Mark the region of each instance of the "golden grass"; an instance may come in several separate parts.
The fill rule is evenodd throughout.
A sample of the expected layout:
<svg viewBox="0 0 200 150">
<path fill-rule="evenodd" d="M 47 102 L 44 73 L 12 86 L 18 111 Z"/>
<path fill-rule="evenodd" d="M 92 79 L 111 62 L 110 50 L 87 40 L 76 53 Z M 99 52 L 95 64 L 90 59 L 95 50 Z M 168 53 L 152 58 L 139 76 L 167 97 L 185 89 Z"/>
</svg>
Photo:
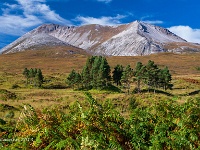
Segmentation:
<svg viewBox="0 0 200 150">
<path fill-rule="evenodd" d="M 42 50 L 28 51 L 16 53 L 12 54 L 0 55 L 0 72 L 15 73 L 21 73 L 25 67 L 30 68 L 41 68 L 44 74 L 60 73 L 60 74 L 64 73 L 64 74 L 68 73 L 73 69 L 81 71 L 82 68 L 85 64 L 88 55 L 80 54 L 66 54 L 68 50 L 64 50 L 61 48 L 57 48 L 59 49 Z M 170 70 L 173 75 L 189 75 L 198 76 L 200 73 L 195 67 L 200 67 L 200 53 L 190 54 L 184 54 L 162 53 L 158 54 L 154 54 L 146 56 L 119 57 L 107 57 L 109 63 L 112 68 L 118 64 L 122 64 L 124 66 L 130 64 L 134 68 L 137 62 L 139 61 L 145 64 L 150 60 L 152 60 L 161 67 L 168 66 Z"/>
<path fill-rule="evenodd" d="M 22 74 L 25 67 L 30 68 L 41 68 L 44 75 L 46 79 L 51 79 L 51 83 L 61 83 L 65 84 L 65 80 L 69 72 L 73 69 L 80 71 L 85 64 L 86 60 L 89 56 L 82 53 L 72 54 L 67 54 L 68 50 L 61 48 L 55 49 L 57 50 L 52 49 L 46 50 L 28 51 L 12 54 L 0 55 L 0 89 L 6 89 L 10 91 L 15 93 L 19 97 L 15 100 L 10 100 L 4 101 L 0 99 L 0 104 L 7 104 L 16 107 L 21 107 L 23 104 L 28 103 L 34 107 L 40 109 L 47 107 L 57 106 L 64 107 L 69 107 L 73 102 L 77 100 L 81 102 L 85 99 L 84 92 L 76 91 L 67 88 L 63 89 L 39 89 L 30 87 L 26 88 L 25 83 L 25 79 Z M 175 95 L 176 100 L 180 102 L 180 103 L 192 97 L 199 96 L 198 91 L 200 89 L 200 85 L 198 84 L 191 83 L 190 80 L 184 80 L 187 79 L 192 79 L 200 81 L 200 72 L 194 68 L 200 66 L 200 53 L 192 54 L 181 54 L 165 53 L 156 54 L 147 56 L 123 57 L 106 57 L 112 69 L 118 64 L 122 64 L 124 66 L 130 64 L 133 69 L 138 61 L 142 62 L 143 64 L 147 64 L 148 60 L 152 60 L 161 67 L 168 66 L 173 76 L 173 80 L 174 88 L 172 91 L 168 90 L 167 92 Z M 91 90 L 92 95 L 100 102 L 110 99 L 114 104 L 117 109 L 125 116 L 129 115 L 128 114 L 129 98 L 134 96 L 138 102 L 144 105 L 148 105 L 153 102 L 158 100 L 167 99 L 169 96 L 162 94 L 158 94 L 146 93 L 139 95 L 138 94 L 132 95 L 128 95 L 125 93 L 116 93 L 93 90 Z M 13 84 L 17 84 L 21 88 L 12 89 Z M 192 95 L 187 94 L 187 93 L 195 93 Z M 133 83 L 132 87 L 133 89 L 135 85 Z"/>
</svg>

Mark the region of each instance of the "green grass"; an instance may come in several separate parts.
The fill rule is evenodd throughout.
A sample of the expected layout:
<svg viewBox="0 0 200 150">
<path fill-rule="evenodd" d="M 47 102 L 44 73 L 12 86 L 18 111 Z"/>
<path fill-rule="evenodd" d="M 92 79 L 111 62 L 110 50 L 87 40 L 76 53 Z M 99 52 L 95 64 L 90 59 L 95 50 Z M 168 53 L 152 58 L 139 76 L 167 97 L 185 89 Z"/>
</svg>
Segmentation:
<svg viewBox="0 0 200 150">
<path fill-rule="evenodd" d="M 51 107 L 56 106 L 63 107 L 72 105 L 76 100 L 80 101 L 80 102 L 84 100 L 84 91 L 73 90 L 73 89 L 67 87 L 65 83 L 65 79 L 68 74 L 50 74 L 45 76 L 46 81 L 43 86 L 43 88 L 37 88 L 29 86 L 27 88 L 25 84 L 25 79 L 22 75 L 18 74 L 14 74 L 0 73 L 0 82 L 1 80 L 0 88 L 4 93 L 0 92 L 0 96 L 5 96 L 5 90 L 8 95 L 6 99 L 1 97 L 0 102 L 2 104 L 11 106 L 19 108 L 26 104 L 31 104 L 34 108 L 41 109 L 47 107 Z M 139 104 L 147 106 L 163 99 L 171 98 L 176 97 L 177 102 L 184 103 L 189 97 L 199 97 L 200 95 L 199 91 L 200 85 L 192 83 L 179 77 L 175 77 L 172 81 L 174 85 L 173 90 L 169 90 L 165 91 L 157 89 L 155 94 L 153 90 L 148 91 L 147 88 L 143 84 L 143 92 L 140 94 L 132 94 L 128 95 L 122 88 L 122 91 L 118 90 L 116 92 L 114 87 L 107 90 L 95 90 L 93 89 L 89 91 L 95 98 L 101 102 L 102 99 L 107 100 L 107 99 L 111 100 L 116 107 L 124 116 L 128 116 L 128 111 L 124 111 L 129 108 L 129 99 L 133 97 Z M 131 90 L 135 89 L 135 83 L 132 83 Z M 15 98 L 9 97 L 9 92 L 12 96 L 13 93 L 16 97 Z M 17 85 L 17 88 L 13 88 L 13 85 Z"/>
<path fill-rule="evenodd" d="M 66 85 L 65 80 L 69 73 L 73 69 L 80 71 L 85 64 L 85 62 L 88 56 L 80 53 L 73 55 L 63 55 L 68 51 L 62 48 L 58 48 L 55 52 L 53 48 L 49 50 L 26 51 L 14 54 L 0 55 L 0 88 L 16 95 L 16 100 L 8 97 L 6 100 L 1 98 L 0 103 L 16 107 L 21 107 L 27 103 L 38 109 L 41 109 L 45 107 L 51 107 L 56 105 L 61 106 L 68 106 L 73 104 L 77 100 L 81 102 L 84 98 L 84 91 L 75 91 Z M 198 70 L 193 68 L 196 66 L 200 66 L 200 54 L 183 54 L 163 53 L 161 54 L 157 54 L 139 57 L 108 57 L 107 59 L 112 69 L 117 64 L 121 64 L 125 67 L 129 63 L 133 69 L 138 61 L 139 61 L 145 64 L 150 60 L 152 60 L 161 67 L 168 66 L 173 78 L 172 82 L 174 85 L 173 90 L 163 91 L 159 89 L 156 89 L 156 93 L 150 91 L 150 94 L 146 89 L 148 88 L 143 85 L 142 88 L 144 93 L 140 94 L 133 94 L 127 95 L 126 91 L 117 88 L 113 86 L 108 89 L 100 90 L 90 90 L 89 92 L 100 101 L 110 99 L 123 115 L 128 115 L 128 112 L 123 112 L 129 105 L 128 99 L 133 97 L 142 105 L 148 105 L 162 99 L 166 99 L 169 97 L 176 97 L 176 100 L 180 103 L 184 103 L 189 97 L 199 97 L 200 81 L 200 75 Z M 22 74 L 25 67 L 30 68 L 41 68 L 45 78 L 45 82 L 42 88 L 37 88 L 25 85 L 26 81 Z M 135 82 L 131 86 L 131 92 L 135 87 Z M 58 51 L 60 55 L 55 55 Z M 4 94 L 0 94 L 1 97 Z"/>
</svg>

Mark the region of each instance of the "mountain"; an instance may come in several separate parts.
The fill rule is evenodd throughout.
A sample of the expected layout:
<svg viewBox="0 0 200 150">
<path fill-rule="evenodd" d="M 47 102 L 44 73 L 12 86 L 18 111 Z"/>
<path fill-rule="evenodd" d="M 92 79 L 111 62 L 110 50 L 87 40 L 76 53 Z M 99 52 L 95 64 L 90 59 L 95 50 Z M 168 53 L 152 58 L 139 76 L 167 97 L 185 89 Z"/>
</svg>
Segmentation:
<svg viewBox="0 0 200 150">
<path fill-rule="evenodd" d="M 55 47 L 60 46 L 75 47 L 84 51 L 97 55 L 122 56 L 135 56 L 148 55 L 153 53 L 164 52 L 176 52 L 180 53 L 185 52 L 200 52 L 200 44 L 190 43 L 174 34 L 168 30 L 164 28 L 142 22 L 136 21 L 131 23 L 115 26 L 106 26 L 91 24 L 93 25 L 86 25 L 77 27 L 73 26 L 64 26 L 52 24 L 46 24 L 42 25 L 35 29 L 27 33 L 12 43 L 5 47 L 0 51 L 4 54 L 33 49 L 38 49 L 42 47 L 49 46 L 47 47 L 53 46 Z"/>
</svg>

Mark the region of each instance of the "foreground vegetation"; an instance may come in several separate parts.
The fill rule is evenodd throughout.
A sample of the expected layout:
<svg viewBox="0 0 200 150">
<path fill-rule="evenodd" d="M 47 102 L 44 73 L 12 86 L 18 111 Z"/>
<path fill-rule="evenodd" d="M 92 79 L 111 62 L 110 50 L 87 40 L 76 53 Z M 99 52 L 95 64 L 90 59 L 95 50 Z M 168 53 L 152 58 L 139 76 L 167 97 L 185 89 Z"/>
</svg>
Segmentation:
<svg viewBox="0 0 200 150">
<path fill-rule="evenodd" d="M 99 103 L 92 97 L 90 93 L 85 93 L 87 101 L 83 101 L 81 105 L 78 101 L 68 109 L 68 113 L 64 113 L 61 109 L 57 108 L 51 109 L 36 110 L 29 105 L 24 105 L 24 108 L 19 117 L 18 121 L 13 125 L 13 123 L 5 121 L 1 118 L 1 145 L 2 149 L 5 147 L 23 149 L 195 149 L 200 148 L 200 98 L 190 99 L 185 103 L 180 105 L 171 99 L 160 101 L 147 107 L 139 105 L 133 97 L 129 101 L 130 117 L 126 118 L 121 115 L 114 107 L 110 101 L 106 101 Z"/>
<path fill-rule="evenodd" d="M 67 65 L 48 61 L 47 57 L 39 60 L 37 55 L 34 63 L 30 63 L 29 60 L 25 63 L 20 63 L 16 68 L 8 69 L 13 66 L 7 64 L 1 65 L 0 76 L 0 149 L 200 149 L 200 93 L 200 79 L 198 67 L 187 67 L 190 59 L 185 59 L 185 66 L 177 68 L 172 66 L 168 68 L 172 74 L 168 83 L 170 88 L 165 88 L 165 86 L 156 86 L 157 79 L 155 83 L 148 84 L 146 76 L 141 76 L 139 71 L 145 71 L 148 64 L 148 60 L 143 61 L 144 57 L 139 60 L 135 57 L 124 59 L 108 58 L 112 78 L 114 78 L 112 72 L 117 71 L 118 75 L 115 74 L 115 80 L 110 80 L 109 77 L 103 82 L 98 82 L 99 87 L 94 85 L 96 81 L 89 83 L 90 87 L 82 88 L 77 84 L 71 87 L 65 83 L 66 79 L 70 75 L 70 71 L 74 68 L 76 73 L 82 73 L 86 59 L 81 56 L 66 58 L 73 62 Z M 129 94 L 127 92 L 127 83 L 124 79 L 120 81 L 118 77 L 121 66 L 128 66 L 129 63 L 130 67 L 123 67 L 123 72 L 126 70 L 132 70 L 133 74 L 130 85 Z M 169 64 L 163 60 L 163 64 L 156 61 L 158 70 L 164 70 L 164 66 Z M 142 65 L 137 74 L 131 68 Z M 113 84 L 112 88 L 100 88 L 105 85 Z M 80 59 L 81 65 L 77 68 L 74 62 L 79 62 Z M 41 68 L 41 72 L 39 69 L 25 69 L 24 74 L 22 74 L 24 68 Z M 27 72 L 33 72 L 33 76 L 28 76 Z M 195 61 L 196 66 L 200 66 L 199 61 Z M 186 77 L 182 72 L 189 73 Z M 137 65 L 140 60 L 143 63 Z M 172 89 L 169 84 L 173 84 Z M 54 66 L 56 63 L 59 67 Z M 49 63 L 41 63 L 46 61 Z M 50 65 L 49 69 L 46 65 Z M 188 69 L 187 72 L 184 67 Z M 65 60 L 61 58 L 61 61 Z"/>
</svg>

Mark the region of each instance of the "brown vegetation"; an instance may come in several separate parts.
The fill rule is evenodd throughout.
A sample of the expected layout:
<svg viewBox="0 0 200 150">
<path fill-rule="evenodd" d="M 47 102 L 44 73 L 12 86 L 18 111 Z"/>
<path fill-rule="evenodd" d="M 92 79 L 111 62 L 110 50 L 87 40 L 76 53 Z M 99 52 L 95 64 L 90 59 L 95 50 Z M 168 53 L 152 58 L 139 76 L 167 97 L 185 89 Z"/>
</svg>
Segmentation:
<svg viewBox="0 0 200 150">
<path fill-rule="evenodd" d="M 65 73 L 63 74 L 69 73 L 72 69 L 79 70 L 84 66 L 87 58 L 88 54 L 80 49 L 75 48 L 73 49 L 68 49 L 61 47 L 55 48 L 49 48 L 49 50 L 44 50 L 26 51 L 12 54 L 0 55 L 0 72 L 21 73 L 25 67 L 30 68 L 39 68 L 43 70 L 44 74 L 61 73 Z M 173 76 L 174 75 L 199 75 L 199 71 L 195 68 L 200 66 L 200 53 L 190 54 L 185 54 L 164 53 L 154 54 L 146 56 L 119 57 L 108 57 L 107 59 L 112 69 L 116 64 L 121 64 L 125 67 L 128 63 L 134 68 L 137 62 L 141 62 L 145 64 L 150 60 L 152 60 L 161 67 L 168 66 Z"/>
</svg>

